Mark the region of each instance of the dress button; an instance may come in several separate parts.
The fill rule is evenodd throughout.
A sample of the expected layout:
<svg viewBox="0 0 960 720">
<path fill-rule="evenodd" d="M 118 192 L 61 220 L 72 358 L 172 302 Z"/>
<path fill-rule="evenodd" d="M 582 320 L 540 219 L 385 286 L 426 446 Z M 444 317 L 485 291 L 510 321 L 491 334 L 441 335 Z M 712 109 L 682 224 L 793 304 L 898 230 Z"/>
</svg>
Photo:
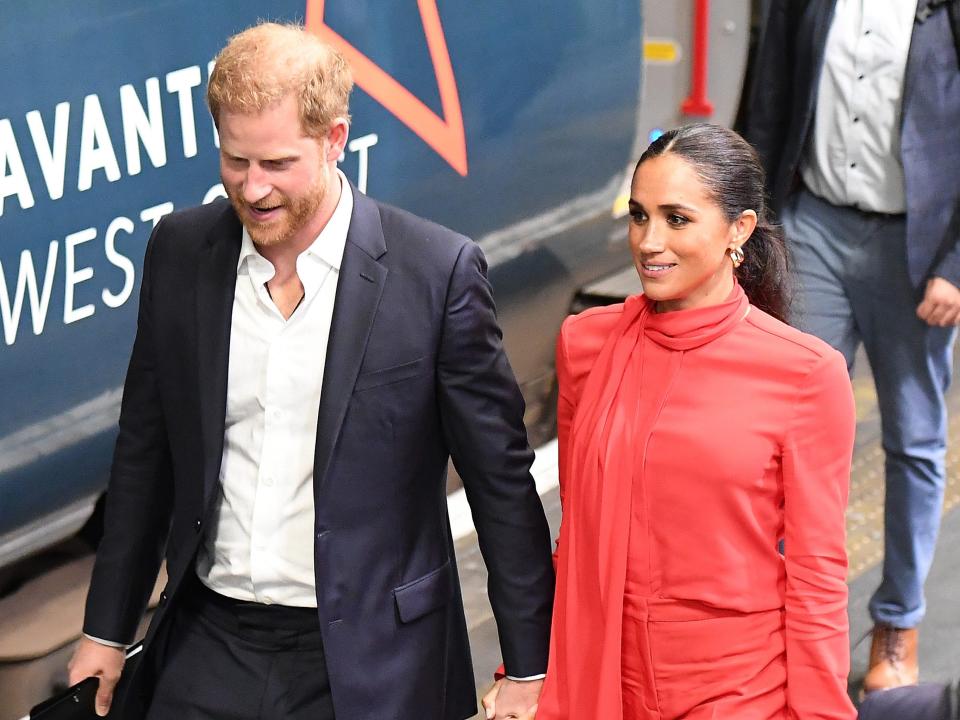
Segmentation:
<svg viewBox="0 0 960 720">
<path fill-rule="evenodd" d="M 197 532 L 199 532 L 201 528 L 202 524 L 201 519 L 197 518 L 194 525 L 196 533 Z"/>
</svg>

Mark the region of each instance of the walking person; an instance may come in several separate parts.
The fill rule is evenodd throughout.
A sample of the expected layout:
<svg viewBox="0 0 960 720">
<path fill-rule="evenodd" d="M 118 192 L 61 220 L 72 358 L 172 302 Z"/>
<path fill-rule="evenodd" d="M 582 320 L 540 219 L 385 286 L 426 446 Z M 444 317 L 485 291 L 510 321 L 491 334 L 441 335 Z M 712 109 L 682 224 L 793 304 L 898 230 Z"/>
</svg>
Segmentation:
<svg viewBox="0 0 960 720">
<path fill-rule="evenodd" d="M 883 579 L 868 604 L 874 624 L 868 672 L 862 686 L 868 692 L 918 682 L 917 633 L 926 609 L 924 586 L 934 555 L 944 495 L 947 421 L 945 398 L 953 368 L 953 349 L 960 312 L 960 4 L 954 0 L 772 0 L 755 60 L 755 76 L 746 119 L 745 137 L 758 149 L 771 184 L 774 207 L 784 224 L 800 291 L 794 321 L 841 351 L 851 371 L 858 346 L 864 346 L 874 378 L 881 418 L 886 480 Z"/>
<path fill-rule="evenodd" d="M 234 36 L 216 59 L 207 97 L 219 131 L 222 181 L 230 198 L 168 216 L 157 225 L 146 250 L 137 332 L 125 386 L 102 539 L 93 570 L 82 639 L 71 664 L 70 681 L 99 676 L 98 712 L 105 715 L 123 662 L 123 645 L 132 642 L 164 556 L 169 580 L 145 640 L 145 651 L 124 698 L 123 716 L 135 720 L 351 720 L 391 718 L 462 720 L 476 713 L 475 685 L 445 499 L 447 462 L 452 455 L 467 492 L 490 580 L 489 590 L 509 679 L 501 687 L 499 718 L 525 712 L 537 702 L 547 658 L 553 583 L 547 523 L 529 469 L 533 456 L 523 428 L 523 400 L 502 348 L 483 255 L 468 238 L 360 194 L 335 166 L 348 137 L 349 68 L 338 53 L 299 27 L 264 23 Z"/>
<path fill-rule="evenodd" d="M 668 131 L 644 152 L 634 173 L 630 201 L 630 246 L 645 291 L 622 304 L 592 309 L 566 320 L 558 342 L 560 487 L 563 515 L 556 555 L 557 585 L 548 670 L 537 714 L 537 720 L 706 720 L 712 717 L 763 720 L 853 719 L 856 714 L 845 690 L 849 663 L 844 519 L 855 424 L 852 393 L 842 356 L 824 342 L 786 325 L 785 251 L 780 230 L 767 221 L 764 175 L 755 151 L 733 131 L 709 124 Z"/>
</svg>

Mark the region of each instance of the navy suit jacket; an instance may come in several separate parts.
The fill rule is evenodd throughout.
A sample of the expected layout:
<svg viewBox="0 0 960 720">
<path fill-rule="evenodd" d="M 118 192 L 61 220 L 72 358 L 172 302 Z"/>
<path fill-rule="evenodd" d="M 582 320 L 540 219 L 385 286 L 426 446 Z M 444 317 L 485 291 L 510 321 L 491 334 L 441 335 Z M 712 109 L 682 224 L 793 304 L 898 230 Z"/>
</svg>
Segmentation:
<svg viewBox="0 0 960 720">
<path fill-rule="evenodd" d="M 460 720 L 476 713 L 475 686 L 445 499 L 446 467 L 451 455 L 465 486 L 489 574 L 489 595 L 497 621 L 505 665 L 510 674 L 524 676 L 546 671 L 554 580 L 548 527 L 529 470 L 532 458 L 523 424 L 523 401 L 503 350 L 483 254 L 475 243 L 447 229 L 368 198 L 351 186 L 355 202 L 338 284 L 324 373 L 315 456 L 315 568 L 318 606 L 336 715 L 351 720 L 430 718 Z M 186 572 L 193 572 L 198 549 L 216 503 L 224 432 L 231 317 L 242 226 L 226 200 L 168 216 L 157 225 L 146 250 L 136 338 L 124 389 L 119 433 L 108 491 L 104 538 L 99 547 L 87 603 L 84 631 L 95 638 L 131 642 L 165 553 L 169 581 L 147 635 L 147 655 L 160 646 Z M 128 694 L 127 717 L 139 717 L 150 690 L 149 669 L 135 674 Z"/>
<path fill-rule="evenodd" d="M 960 286 L 960 73 L 947 6 L 941 4 L 923 24 L 914 24 L 904 82 L 901 128 L 901 159 L 905 174 L 907 215 L 907 262 L 910 279 L 918 289 L 934 274 Z M 821 69 L 836 0 L 772 0 L 753 63 L 753 82 L 748 100 L 744 136 L 757 148 L 766 169 L 774 209 L 778 211 L 799 182 L 799 167 L 812 132 Z"/>
</svg>

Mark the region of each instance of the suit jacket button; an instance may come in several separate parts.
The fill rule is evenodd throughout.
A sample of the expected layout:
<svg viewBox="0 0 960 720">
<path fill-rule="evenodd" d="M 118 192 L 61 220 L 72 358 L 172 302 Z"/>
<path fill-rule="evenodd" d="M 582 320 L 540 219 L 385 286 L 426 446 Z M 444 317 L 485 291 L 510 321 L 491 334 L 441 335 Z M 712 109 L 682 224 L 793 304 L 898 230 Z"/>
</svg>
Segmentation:
<svg viewBox="0 0 960 720">
<path fill-rule="evenodd" d="M 200 531 L 201 527 L 202 524 L 201 519 L 197 518 L 195 521 L 195 529 L 198 533 Z"/>
<path fill-rule="evenodd" d="M 159 605 L 163 605 L 167 602 L 167 596 L 166 591 L 162 592 L 159 598 Z"/>
</svg>

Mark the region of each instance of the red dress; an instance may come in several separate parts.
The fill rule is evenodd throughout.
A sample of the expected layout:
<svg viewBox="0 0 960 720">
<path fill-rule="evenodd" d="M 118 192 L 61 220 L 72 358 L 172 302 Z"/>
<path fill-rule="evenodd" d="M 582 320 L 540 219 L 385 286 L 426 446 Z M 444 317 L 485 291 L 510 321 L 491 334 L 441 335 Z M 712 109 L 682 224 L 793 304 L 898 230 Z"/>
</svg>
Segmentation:
<svg viewBox="0 0 960 720">
<path fill-rule="evenodd" d="M 857 715 L 845 692 L 849 664 L 844 516 L 855 426 L 852 392 L 842 356 L 824 343 L 782 323 L 749 304 L 739 285 L 723 305 L 655 314 L 649 300 L 639 295 L 622 304 L 588 311 L 565 321 L 558 343 L 560 482 L 563 516 L 557 553 L 557 589 L 549 665 L 537 720 L 853 718 Z"/>
</svg>

